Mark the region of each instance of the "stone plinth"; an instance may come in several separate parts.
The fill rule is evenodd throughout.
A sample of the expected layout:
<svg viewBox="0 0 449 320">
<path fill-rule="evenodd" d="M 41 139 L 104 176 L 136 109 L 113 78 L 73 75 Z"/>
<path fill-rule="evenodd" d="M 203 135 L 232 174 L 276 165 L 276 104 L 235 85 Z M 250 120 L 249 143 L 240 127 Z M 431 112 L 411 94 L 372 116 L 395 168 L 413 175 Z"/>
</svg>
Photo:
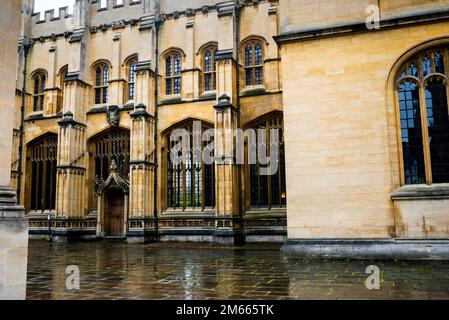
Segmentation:
<svg viewBox="0 0 449 320">
<path fill-rule="evenodd" d="M 7 188 L 0 187 L 0 300 L 11 299 L 17 300 L 20 299 L 25 299 L 26 295 L 27 245 L 28 247 L 28 223 L 25 217 L 23 208 L 16 205 L 15 192 Z"/>
</svg>

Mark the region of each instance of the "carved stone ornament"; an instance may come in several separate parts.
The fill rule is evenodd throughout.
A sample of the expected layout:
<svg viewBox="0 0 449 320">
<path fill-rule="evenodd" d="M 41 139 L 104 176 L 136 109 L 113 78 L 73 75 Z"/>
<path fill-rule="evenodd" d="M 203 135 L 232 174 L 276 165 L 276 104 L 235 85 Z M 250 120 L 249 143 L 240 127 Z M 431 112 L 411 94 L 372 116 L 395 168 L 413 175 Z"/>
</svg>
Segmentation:
<svg viewBox="0 0 449 320">
<path fill-rule="evenodd" d="M 108 123 L 112 127 L 117 127 L 119 124 L 120 119 L 119 116 L 119 110 L 118 106 L 112 105 L 113 106 L 109 106 L 106 114 Z"/>
</svg>

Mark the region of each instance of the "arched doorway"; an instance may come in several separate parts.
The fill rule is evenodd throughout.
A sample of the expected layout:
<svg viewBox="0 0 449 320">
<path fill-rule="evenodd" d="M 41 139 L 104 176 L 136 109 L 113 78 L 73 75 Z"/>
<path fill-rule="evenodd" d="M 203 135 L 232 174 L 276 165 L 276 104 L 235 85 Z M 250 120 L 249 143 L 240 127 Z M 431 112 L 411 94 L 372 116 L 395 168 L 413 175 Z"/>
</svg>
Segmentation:
<svg viewBox="0 0 449 320">
<path fill-rule="evenodd" d="M 97 232 L 97 237 L 116 238 L 121 238 L 125 237 L 127 232 L 129 187 L 129 183 L 127 179 L 122 176 L 117 170 L 118 169 L 115 163 L 115 160 L 112 160 L 109 177 L 101 184 L 97 192 L 98 199 Z"/>
</svg>

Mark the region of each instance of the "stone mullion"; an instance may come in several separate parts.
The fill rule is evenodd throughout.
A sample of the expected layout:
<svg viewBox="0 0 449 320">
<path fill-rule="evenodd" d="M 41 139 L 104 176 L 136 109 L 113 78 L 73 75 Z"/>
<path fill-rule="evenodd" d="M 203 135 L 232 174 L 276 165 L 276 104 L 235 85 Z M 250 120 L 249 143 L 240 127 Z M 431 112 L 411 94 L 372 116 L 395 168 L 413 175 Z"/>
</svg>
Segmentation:
<svg viewBox="0 0 449 320">
<path fill-rule="evenodd" d="M 59 193 L 57 200 L 57 216 L 67 218 L 84 218 L 84 179 L 85 163 L 84 154 L 86 146 L 85 131 L 85 125 L 78 123 L 74 120 L 71 112 L 64 114 L 64 119 L 59 123 L 60 127 L 59 141 L 61 154 L 58 154 L 58 169 L 57 188 Z"/>
</svg>

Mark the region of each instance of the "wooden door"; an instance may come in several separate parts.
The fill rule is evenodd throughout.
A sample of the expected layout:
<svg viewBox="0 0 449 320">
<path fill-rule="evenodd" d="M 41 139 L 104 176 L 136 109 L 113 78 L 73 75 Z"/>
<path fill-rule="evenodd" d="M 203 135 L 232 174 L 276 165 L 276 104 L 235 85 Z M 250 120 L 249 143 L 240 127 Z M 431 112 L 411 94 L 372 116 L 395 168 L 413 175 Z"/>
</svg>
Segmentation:
<svg viewBox="0 0 449 320">
<path fill-rule="evenodd" d="M 124 226 L 124 196 L 123 192 L 116 190 L 112 190 L 107 193 L 108 199 L 108 206 L 107 219 L 108 223 L 107 236 L 116 237 L 120 237 L 124 236 L 123 232 Z"/>
</svg>

